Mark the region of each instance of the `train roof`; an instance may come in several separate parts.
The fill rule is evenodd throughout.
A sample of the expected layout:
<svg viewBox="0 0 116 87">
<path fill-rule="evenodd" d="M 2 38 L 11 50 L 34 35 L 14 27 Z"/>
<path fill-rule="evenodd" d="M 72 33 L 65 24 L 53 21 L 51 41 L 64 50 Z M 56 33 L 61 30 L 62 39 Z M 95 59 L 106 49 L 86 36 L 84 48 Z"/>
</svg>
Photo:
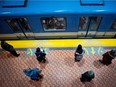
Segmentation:
<svg viewBox="0 0 116 87">
<path fill-rule="evenodd" d="M 17 0 L 19 1 L 14 0 L 10 0 L 10 4 L 8 1 L 9 0 L 2 0 L 4 1 L 0 1 L 0 16 L 7 16 L 24 15 L 42 15 L 46 14 L 44 15 L 57 14 L 116 14 L 116 0 Z M 95 1 L 97 2 L 92 2 Z"/>
</svg>

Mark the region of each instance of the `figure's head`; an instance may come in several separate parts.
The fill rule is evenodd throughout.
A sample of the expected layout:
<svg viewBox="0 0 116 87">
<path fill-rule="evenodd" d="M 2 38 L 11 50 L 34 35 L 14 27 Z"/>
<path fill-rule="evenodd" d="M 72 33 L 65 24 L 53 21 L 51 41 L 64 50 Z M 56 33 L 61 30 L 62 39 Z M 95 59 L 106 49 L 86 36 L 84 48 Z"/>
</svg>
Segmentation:
<svg viewBox="0 0 116 87">
<path fill-rule="evenodd" d="M 1 40 L 1 43 L 2 45 L 5 41 L 6 40 Z"/>
<path fill-rule="evenodd" d="M 87 72 L 90 74 L 88 75 L 93 75 L 95 73 L 91 70 Z"/>
<path fill-rule="evenodd" d="M 116 50 L 111 50 L 110 53 L 112 56 L 116 57 Z"/>
<path fill-rule="evenodd" d="M 76 50 L 76 53 L 77 51 L 80 55 L 83 51 L 82 46 L 83 45 L 79 44 Z"/>
<path fill-rule="evenodd" d="M 40 52 L 41 51 L 39 47 L 37 49 L 36 47 L 36 52 Z"/>
<path fill-rule="evenodd" d="M 78 49 L 82 49 L 82 45 L 80 43 L 78 46 Z"/>
<path fill-rule="evenodd" d="M 51 21 L 55 22 L 57 19 L 56 17 L 51 17 Z"/>
</svg>

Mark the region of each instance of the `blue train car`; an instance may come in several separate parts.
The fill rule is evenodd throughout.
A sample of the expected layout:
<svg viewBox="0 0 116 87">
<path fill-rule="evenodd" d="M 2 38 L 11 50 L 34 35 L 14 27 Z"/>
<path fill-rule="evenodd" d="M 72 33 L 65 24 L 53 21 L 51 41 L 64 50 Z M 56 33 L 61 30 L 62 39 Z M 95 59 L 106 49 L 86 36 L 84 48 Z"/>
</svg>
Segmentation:
<svg viewBox="0 0 116 87">
<path fill-rule="evenodd" d="M 116 37 L 116 0 L 17 0 L 19 1 L 13 0 L 3 0 L 1 1 L 0 2 L 0 39 L 28 39 L 55 38 L 109 38 Z"/>
</svg>

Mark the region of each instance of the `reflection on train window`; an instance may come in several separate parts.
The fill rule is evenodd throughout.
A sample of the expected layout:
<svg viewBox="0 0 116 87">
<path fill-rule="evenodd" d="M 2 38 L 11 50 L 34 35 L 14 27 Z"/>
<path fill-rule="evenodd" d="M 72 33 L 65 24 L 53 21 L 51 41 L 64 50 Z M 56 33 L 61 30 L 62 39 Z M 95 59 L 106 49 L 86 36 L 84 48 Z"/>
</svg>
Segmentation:
<svg viewBox="0 0 116 87">
<path fill-rule="evenodd" d="M 87 30 L 89 27 L 89 30 L 97 30 L 98 27 L 100 23 L 101 19 L 101 17 L 86 17 L 82 16 L 84 17 L 80 17 L 79 30 Z"/>
<path fill-rule="evenodd" d="M 90 30 L 97 30 L 101 21 L 101 17 L 89 17 L 90 21 L 89 31 Z"/>
<path fill-rule="evenodd" d="M 88 26 L 89 18 L 87 17 L 80 17 L 79 30 L 87 30 Z"/>
<path fill-rule="evenodd" d="M 112 30 L 116 30 L 116 19 L 115 19 L 112 24 L 111 29 Z"/>
<path fill-rule="evenodd" d="M 31 29 L 29 24 L 28 23 L 26 18 L 20 18 L 18 19 L 23 29 L 28 30 L 30 30 Z"/>
<path fill-rule="evenodd" d="M 66 22 L 65 18 L 59 18 L 55 17 L 51 17 L 49 18 L 41 18 L 42 22 L 42 23 L 44 30 L 65 30 L 66 26 L 66 24 L 65 20 Z"/>
<path fill-rule="evenodd" d="M 11 29 L 14 29 L 12 30 L 16 32 L 20 30 L 17 22 L 16 19 L 8 19 L 6 20 L 9 25 L 10 25 Z"/>
</svg>

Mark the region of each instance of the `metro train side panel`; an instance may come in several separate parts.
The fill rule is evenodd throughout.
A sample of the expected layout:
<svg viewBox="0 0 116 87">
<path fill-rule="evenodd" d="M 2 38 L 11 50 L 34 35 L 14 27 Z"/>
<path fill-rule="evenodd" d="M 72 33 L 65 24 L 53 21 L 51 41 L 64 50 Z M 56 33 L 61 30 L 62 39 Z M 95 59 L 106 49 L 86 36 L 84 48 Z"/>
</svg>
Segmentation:
<svg viewBox="0 0 116 87">
<path fill-rule="evenodd" d="M 114 8 L 116 5 L 114 2 L 115 1 L 108 2 L 104 0 L 106 5 L 100 6 L 80 6 L 79 4 L 69 0 L 69 2 L 65 2 L 60 1 L 54 2 L 56 1 L 51 2 L 48 0 L 50 2 L 40 1 L 40 3 L 38 5 L 36 0 L 35 2 L 30 0 L 31 1 L 28 1 L 27 7 L 15 8 L 4 8 L 0 7 L 0 27 L 1 31 L 0 32 L 0 39 L 31 39 L 50 38 L 101 38 L 99 37 L 104 38 L 106 37 L 110 38 L 115 37 L 116 33 L 116 11 Z M 49 24 L 49 22 L 53 20 L 53 19 L 58 21 L 61 28 L 62 29 L 57 29 L 59 26 L 54 29 L 55 28 L 50 29 Z M 113 26 L 113 29 L 110 28 Z M 58 4 L 56 7 L 56 3 Z M 12 28 L 14 25 L 14 29 Z M 39 11 L 38 9 L 39 7 Z"/>
</svg>

